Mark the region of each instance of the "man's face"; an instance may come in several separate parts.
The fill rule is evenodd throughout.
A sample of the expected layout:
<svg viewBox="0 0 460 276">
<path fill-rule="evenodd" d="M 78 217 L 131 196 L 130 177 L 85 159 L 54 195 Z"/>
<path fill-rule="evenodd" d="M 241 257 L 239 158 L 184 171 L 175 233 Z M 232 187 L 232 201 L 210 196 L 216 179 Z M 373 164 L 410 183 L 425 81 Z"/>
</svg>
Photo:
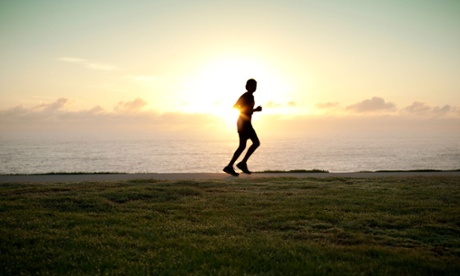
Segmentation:
<svg viewBox="0 0 460 276">
<path fill-rule="evenodd" d="M 248 83 L 247 88 L 248 92 L 255 92 L 257 88 L 257 83 Z"/>
</svg>

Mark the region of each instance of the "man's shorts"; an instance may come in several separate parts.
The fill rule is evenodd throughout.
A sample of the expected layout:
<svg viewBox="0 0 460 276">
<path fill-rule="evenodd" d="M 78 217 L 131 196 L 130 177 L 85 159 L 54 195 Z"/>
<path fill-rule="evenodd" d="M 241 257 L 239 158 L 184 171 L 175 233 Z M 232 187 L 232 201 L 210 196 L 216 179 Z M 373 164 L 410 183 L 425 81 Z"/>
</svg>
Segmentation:
<svg viewBox="0 0 460 276">
<path fill-rule="evenodd" d="M 240 138 L 247 139 L 251 139 L 257 137 L 257 135 L 254 129 L 250 120 L 245 120 L 245 119 L 240 117 L 237 122 L 237 127 Z"/>
</svg>

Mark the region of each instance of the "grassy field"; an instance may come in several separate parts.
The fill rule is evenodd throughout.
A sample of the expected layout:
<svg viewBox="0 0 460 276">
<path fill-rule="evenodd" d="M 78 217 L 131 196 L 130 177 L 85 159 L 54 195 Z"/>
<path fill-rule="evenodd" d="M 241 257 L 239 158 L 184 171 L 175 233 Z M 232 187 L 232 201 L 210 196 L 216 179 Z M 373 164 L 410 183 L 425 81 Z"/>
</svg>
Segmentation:
<svg viewBox="0 0 460 276">
<path fill-rule="evenodd" d="M 120 274 L 133 275 L 156 274 L 228 274 L 232 275 L 251 274 L 335 274 L 371 274 L 460 275 L 460 177 L 428 177 L 353 179 L 349 178 L 297 179 L 279 177 L 267 179 L 241 179 L 206 181 L 159 181 L 153 180 L 67 184 L 0 184 L 0 275 L 35 274 Z"/>
</svg>

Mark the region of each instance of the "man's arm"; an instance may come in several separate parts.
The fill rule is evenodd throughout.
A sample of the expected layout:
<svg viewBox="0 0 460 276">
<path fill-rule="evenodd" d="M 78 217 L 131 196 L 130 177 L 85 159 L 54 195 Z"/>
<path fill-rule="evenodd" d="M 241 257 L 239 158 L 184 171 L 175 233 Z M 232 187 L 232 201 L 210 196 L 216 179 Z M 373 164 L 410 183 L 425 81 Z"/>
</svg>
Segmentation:
<svg viewBox="0 0 460 276">
<path fill-rule="evenodd" d="M 243 96 L 240 96 L 240 97 L 234 105 L 233 108 L 240 109 L 241 107 L 241 103 Z"/>
<path fill-rule="evenodd" d="M 262 107 L 260 106 L 256 107 L 258 108 L 253 109 L 254 112 L 258 112 L 262 111 Z"/>
</svg>

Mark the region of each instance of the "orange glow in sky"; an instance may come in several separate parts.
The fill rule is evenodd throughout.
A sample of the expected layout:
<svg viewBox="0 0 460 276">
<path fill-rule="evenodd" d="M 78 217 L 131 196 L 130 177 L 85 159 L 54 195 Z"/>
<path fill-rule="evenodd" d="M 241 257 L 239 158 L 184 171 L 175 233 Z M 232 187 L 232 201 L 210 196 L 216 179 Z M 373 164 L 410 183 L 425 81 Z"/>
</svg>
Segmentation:
<svg viewBox="0 0 460 276">
<path fill-rule="evenodd" d="M 389 116 L 423 121 L 430 118 L 456 120 L 460 119 L 460 1 L 340 1 L 293 0 L 283 1 L 146 1 L 37 1 L 1 1 L 0 9 L 0 128 L 13 129 L 28 116 L 41 119 L 36 125 L 68 119 L 94 122 L 111 116 L 140 117 L 148 124 L 165 117 L 170 121 L 195 114 L 214 115 L 234 128 L 235 111 L 231 107 L 243 92 L 246 79 L 253 78 L 259 82 L 255 95 L 256 105 L 263 105 L 263 111 L 254 120 L 266 118 L 333 117 L 362 118 Z"/>
</svg>

